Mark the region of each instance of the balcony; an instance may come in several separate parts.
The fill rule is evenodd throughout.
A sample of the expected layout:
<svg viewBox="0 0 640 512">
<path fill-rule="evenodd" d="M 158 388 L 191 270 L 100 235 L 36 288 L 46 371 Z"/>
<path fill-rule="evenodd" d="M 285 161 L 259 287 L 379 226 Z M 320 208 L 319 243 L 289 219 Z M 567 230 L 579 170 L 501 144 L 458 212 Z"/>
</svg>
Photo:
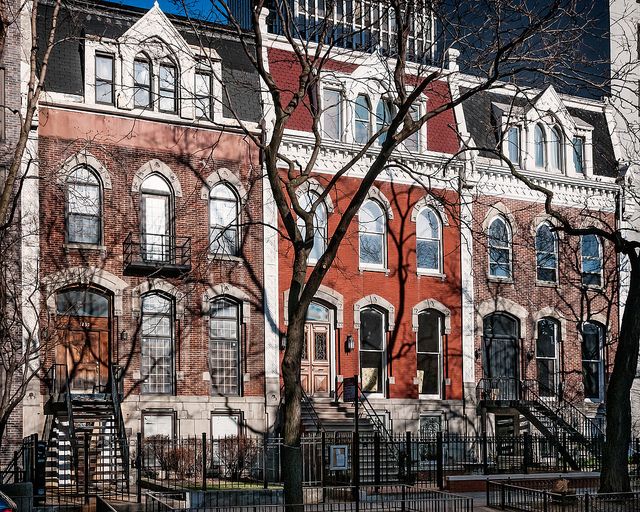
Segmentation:
<svg viewBox="0 0 640 512">
<path fill-rule="evenodd" d="M 126 238 L 123 244 L 123 275 L 135 276 L 179 277 L 191 270 L 191 237 L 177 237 L 169 235 L 143 234 L 131 232 Z"/>
</svg>

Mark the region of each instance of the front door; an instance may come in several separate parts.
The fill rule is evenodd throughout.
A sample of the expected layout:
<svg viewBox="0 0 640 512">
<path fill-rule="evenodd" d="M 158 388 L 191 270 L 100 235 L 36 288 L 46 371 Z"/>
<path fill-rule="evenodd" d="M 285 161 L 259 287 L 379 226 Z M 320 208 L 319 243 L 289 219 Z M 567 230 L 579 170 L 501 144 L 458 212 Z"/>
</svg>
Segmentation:
<svg viewBox="0 0 640 512">
<path fill-rule="evenodd" d="M 505 400 L 519 399 L 519 351 L 518 334 L 519 330 L 517 321 L 508 315 L 500 314 L 494 314 L 484 319 L 483 357 L 483 368 L 484 378 L 489 380 L 490 387 L 494 394 L 494 399 Z"/>
<path fill-rule="evenodd" d="M 329 396 L 330 386 L 330 339 L 329 324 L 312 322 L 305 325 L 305 344 L 303 349 L 301 373 L 301 382 L 304 390 L 309 396 L 324 397 Z"/>
<path fill-rule="evenodd" d="M 58 295 L 58 325 L 60 342 L 56 348 L 56 363 L 66 367 L 70 390 L 79 393 L 105 392 L 109 377 L 109 307 L 107 298 L 93 292 L 87 292 L 79 290 L 73 290 Z"/>
</svg>

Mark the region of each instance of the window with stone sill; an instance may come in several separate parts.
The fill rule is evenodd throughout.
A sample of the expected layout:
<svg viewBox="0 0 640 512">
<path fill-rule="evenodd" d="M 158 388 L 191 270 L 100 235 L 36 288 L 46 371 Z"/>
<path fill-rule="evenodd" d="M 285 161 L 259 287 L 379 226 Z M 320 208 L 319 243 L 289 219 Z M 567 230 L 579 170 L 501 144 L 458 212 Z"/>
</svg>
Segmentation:
<svg viewBox="0 0 640 512">
<path fill-rule="evenodd" d="M 369 199 L 362 204 L 359 213 L 359 257 L 360 267 L 365 268 L 374 268 L 381 269 L 385 268 L 386 262 L 386 217 L 384 208 L 375 200 Z"/>
<path fill-rule="evenodd" d="M 442 273 L 442 224 L 438 214 L 431 208 L 424 208 L 419 212 L 416 222 L 416 227 L 417 231 L 416 236 L 417 243 L 416 247 L 417 267 L 419 272 L 436 273 L 434 274 Z"/>
<path fill-rule="evenodd" d="M 114 57 L 112 54 L 100 53 L 96 53 L 95 58 L 95 99 L 96 103 L 111 105 L 113 105 L 115 97 L 114 90 Z"/>
<path fill-rule="evenodd" d="M 67 232 L 67 243 L 74 244 L 100 245 L 102 238 L 102 188 L 100 180 L 94 172 L 88 167 L 80 166 L 73 170 L 66 181 Z"/>
</svg>

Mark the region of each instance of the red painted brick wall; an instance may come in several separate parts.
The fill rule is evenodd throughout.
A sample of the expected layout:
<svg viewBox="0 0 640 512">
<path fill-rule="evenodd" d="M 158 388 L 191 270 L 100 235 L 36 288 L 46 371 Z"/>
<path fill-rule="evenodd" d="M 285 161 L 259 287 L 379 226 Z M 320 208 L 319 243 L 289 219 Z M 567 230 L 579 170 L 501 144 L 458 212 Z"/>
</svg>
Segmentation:
<svg viewBox="0 0 640 512">
<path fill-rule="evenodd" d="M 562 341 L 559 354 L 561 376 L 565 383 L 564 388 L 568 397 L 583 400 L 581 338 L 578 330 L 580 322 L 596 315 L 601 316 L 608 325 L 607 346 L 605 350 L 606 379 L 613 366 L 618 329 L 618 285 L 616 269 L 617 258 L 610 244 L 604 243 L 604 258 L 603 287 L 599 289 L 585 289 L 581 283 L 581 264 L 579 238 L 560 234 L 559 247 L 559 284 L 555 286 L 536 284 L 536 260 L 534 245 L 534 230 L 544 212 L 544 204 L 482 196 L 474 201 L 474 227 L 473 231 L 475 300 L 476 306 L 487 300 L 494 300 L 499 296 L 513 301 L 525 308 L 529 314 L 526 327 L 527 333 L 521 343 L 521 364 L 520 373 L 523 378 L 537 379 L 536 342 L 534 336 L 535 321 L 532 316 L 545 307 L 555 308 L 566 318 L 566 329 L 561 334 Z M 513 240 L 513 283 L 499 283 L 488 279 L 487 241 L 482 225 L 491 205 L 499 201 L 509 209 L 515 221 Z M 614 224 L 613 214 L 607 215 L 592 211 L 566 210 L 577 222 L 586 217 L 600 219 L 609 226 Z M 475 345 L 477 349 L 476 372 L 477 379 L 482 378 L 482 322 L 477 318 Z"/>
<path fill-rule="evenodd" d="M 444 378 L 451 378 L 451 385 L 445 387 L 446 399 L 462 399 L 462 366 L 460 268 L 460 228 L 458 222 L 457 195 L 452 192 L 436 191 L 436 196 L 444 198 L 451 209 L 448 213 L 449 226 L 443 229 L 445 279 L 417 275 L 415 249 L 415 223 L 410 219 L 413 206 L 426 194 L 423 188 L 379 182 L 375 184 L 389 200 L 393 211 L 393 219 L 388 221 L 388 273 L 371 271 L 359 272 L 358 237 L 358 223 L 355 217 L 323 284 L 344 295 L 344 327 L 336 331 L 337 347 L 337 373 L 346 377 L 359 374 L 358 332 L 354 327 L 354 303 L 369 294 L 378 294 L 396 307 L 395 330 L 387 334 L 388 358 L 387 375 L 395 377 L 395 384 L 389 384 L 388 396 L 392 398 L 418 398 L 418 389 L 414 382 L 416 375 L 416 334 L 412 329 L 412 308 L 423 299 L 435 299 L 451 310 L 451 332 L 444 340 Z M 358 179 L 342 178 L 331 194 L 335 210 L 329 216 L 328 231 L 331 235 L 358 184 Z M 284 292 L 289 289 L 293 257 L 291 245 L 280 236 L 280 262 L 281 322 L 285 322 L 283 310 Z M 345 339 L 350 333 L 356 341 L 356 350 L 348 355 L 344 349 Z M 321 184 L 327 178 L 317 177 Z"/>
<path fill-rule="evenodd" d="M 259 396 L 264 394 L 264 323 L 262 311 L 263 246 L 261 173 L 255 148 L 241 135 L 173 126 L 169 124 L 43 108 L 41 115 L 39 150 L 41 185 L 41 269 L 43 277 L 71 266 L 94 266 L 108 271 L 130 284 L 124 293 L 124 313 L 113 322 L 112 357 L 127 368 L 127 389 L 134 384 L 131 374 L 139 369 L 139 320 L 132 315 L 131 290 L 145 278 L 123 276 L 123 242 L 128 233 L 139 231 L 139 194 L 131 191 L 133 177 L 137 170 L 151 159 L 160 159 L 177 175 L 182 187 L 182 197 L 175 197 L 175 231 L 177 236 L 191 236 L 192 252 L 192 271 L 186 279 L 165 279 L 184 293 L 185 318 L 176 322 L 176 371 L 184 373 L 184 378 L 177 381 L 177 395 L 210 395 L 210 383 L 203 380 L 202 373 L 208 371 L 208 317 L 202 315 L 202 297 L 207 288 L 223 282 L 232 283 L 250 297 L 251 313 L 243 332 L 243 373 L 248 372 L 251 378 L 244 385 L 244 395 Z M 80 150 L 87 150 L 106 167 L 111 177 L 112 189 L 104 191 L 103 208 L 105 252 L 65 248 L 65 189 L 57 180 L 57 172 L 64 161 Z M 208 201 L 199 197 L 204 181 L 215 170 L 225 166 L 241 179 L 249 195 L 242 212 L 243 261 L 208 260 L 208 236 L 209 224 Z M 121 341 L 120 332 L 128 332 L 128 341 Z"/>
</svg>

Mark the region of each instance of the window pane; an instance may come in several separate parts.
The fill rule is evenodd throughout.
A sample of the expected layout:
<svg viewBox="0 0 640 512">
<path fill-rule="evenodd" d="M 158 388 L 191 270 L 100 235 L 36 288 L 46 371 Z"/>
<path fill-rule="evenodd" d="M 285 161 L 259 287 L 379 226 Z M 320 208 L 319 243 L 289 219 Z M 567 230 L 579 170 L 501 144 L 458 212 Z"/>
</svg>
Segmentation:
<svg viewBox="0 0 640 512">
<path fill-rule="evenodd" d="M 383 314 L 376 310 L 370 309 L 365 309 L 360 312 L 360 319 L 361 323 L 360 328 L 360 334 L 361 350 L 383 350 L 384 346 L 384 318 Z"/>
<path fill-rule="evenodd" d="M 362 389 L 366 392 L 379 393 L 383 392 L 383 352 L 379 351 L 373 352 L 365 352 L 360 352 L 361 373 Z"/>
<path fill-rule="evenodd" d="M 325 89 L 323 93 L 323 127 L 325 135 L 329 138 L 335 140 L 341 140 L 342 122 L 341 118 L 342 114 L 341 95 L 339 91 Z"/>
<path fill-rule="evenodd" d="M 96 82 L 95 88 L 96 102 L 103 103 L 113 103 L 113 85 L 110 83 Z"/>
<path fill-rule="evenodd" d="M 368 200 L 360 207 L 359 216 L 359 227 L 360 231 L 371 233 L 377 233 L 381 234 L 385 232 L 385 218 L 383 210 L 376 201 Z"/>
<path fill-rule="evenodd" d="M 439 374 L 439 354 L 426 354 L 420 353 L 418 356 L 417 368 L 418 372 L 418 379 L 421 385 L 419 393 L 424 394 L 439 394 L 439 383 L 440 379 Z"/>
<path fill-rule="evenodd" d="M 150 87 L 151 89 L 150 64 L 146 61 L 134 61 L 134 105 L 140 107 L 146 107 L 150 106 Z"/>
<path fill-rule="evenodd" d="M 440 249 L 438 241 L 428 240 L 418 240 L 417 245 L 417 263 L 419 269 L 432 270 L 440 270 L 439 259 L 439 255 Z"/>
<path fill-rule="evenodd" d="M 109 317 L 109 302 L 106 297 L 97 293 L 85 290 L 71 290 L 56 294 L 56 308 L 57 314 L 62 315 L 102 317 Z"/>
<path fill-rule="evenodd" d="M 583 329 L 582 358 L 586 360 L 599 360 L 600 358 L 601 330 L 596 326 L 592 324 L 584 324 Z"/>
<path fill-rule="evenodd" d="M 226 299 L 219 299 L 210 304 L 210 369 L 213 392 L 224 395 L 239 395 L 239 389 L 239 308 L 238 304 Z"/>
<path fill-rule="evenodd" d="M 555 395 L 555 359 L 537 359 L 537 374 L 539 386 L 539 394 L 543 397 Z"/>
<path fill-rule="evenodd" d="M 196 118 L 210 118 L 211 92 L 211 76 L 208 74 L 200 73 L 196 73 L 195 78 L 195 98 Z"/>
<path fill-rule="evenodd" d="M 360 233 L 360 259 L 361 263 L 380 265 L 384 265 L 384 247 L 383 238 L 381 235 Z"/>
<path fill-rule="evenodd" d="M 96 67 L 95 74 L 96 72 L 96 79 L 108 82 L 113 82 L 113 56 L 96 55 L 96 59 L 95 63 Z"/>
<path fill-rule="evenodd" d="M 172 301 L 158 294 L 149 294 L 142 297 L 142 307 L 141 330 L 142 337 L 141 356 L 141 372 L 144 378 L 142 388 L 143 393 L 171 393 L 173 389 L 173 352 Z"/>
<path fill-rule="evenodd" d="M 534 143 L 535 163 L 536 167 L 544 167 L 545 163 L 544 134 L 542 128 L 537 124 L 534 130 Z"/>
<path fill-rule="evenodd" d="M 538 324 L 537 355 L 540 357 L 547 357 L 556 358 L 556 324 L 549 320 L 540 320 Z"/>
<path fill-rule="evenodd" d="M 71 243 L 75 243 L 100 244 L 100 218 L 95 216 L 88 216 L 84 215 L 70 214 L 68 220 L 68 241 Z"/>
<path fill-rule="evenodd" d="M 440 229 L 439 222 L 434 212 L 430 209 L 421 210 L 417 220 L 417 236 L 420 238 L 427 238 L 438 239 L 440 234 Z"/>
<path fill-rule="evenodd" d="M 508 157 L 511 162 L 518 165 L 520 158 L 520 131 L 518 127 L 511 127 L 508 132 L 507 137 L 507 141 Z"/>
<path fill-rule="evenodd" d="M 369 103 L 365 95 L 359 95 L 356 100 L 355 109 L 355 139 L 357 143 L 363 144 L 367 142 L 370 136 L 370 112 Z"/>
<path fill-rule="evenodd" d="M 600 399 L 600 367 L 599 363 L 583 362 L 583 379 L 585 398 L 594 399 Z"/>
<path fill-rule="evenodd" d="M 417 348 L 418 352 L 440 352 L 441 320 L 440 314 L 434 311 L 424 311 L 418 315 L 418 339 Z"/>
<path fill-rule="evenodd" d="M 584 173 L 584 139 L 581 137 L 575 137 L 573 140 L 573 160 L 576 173 L 580 174 Z"/>
<path fill-rule="evenodd" d="M 561 134 L 555 128 L 551 130 L 550 140 L 551 152 L 550 158 L 552 167 L 557 170 L 560 170 L 562 167 Z"/>
<path fill-rule="evenodd" d="M 379 131 L 389 126 L 392 117 L 391 112 L 391 107 L 387 101 L 382 100 L 378 102 L 376 109 L 376 131 Z M 386 139 L 387 133 L 385 132 L 380 135 L 378 139 L 378 144 L 382 145 Z"/>
</svg>

